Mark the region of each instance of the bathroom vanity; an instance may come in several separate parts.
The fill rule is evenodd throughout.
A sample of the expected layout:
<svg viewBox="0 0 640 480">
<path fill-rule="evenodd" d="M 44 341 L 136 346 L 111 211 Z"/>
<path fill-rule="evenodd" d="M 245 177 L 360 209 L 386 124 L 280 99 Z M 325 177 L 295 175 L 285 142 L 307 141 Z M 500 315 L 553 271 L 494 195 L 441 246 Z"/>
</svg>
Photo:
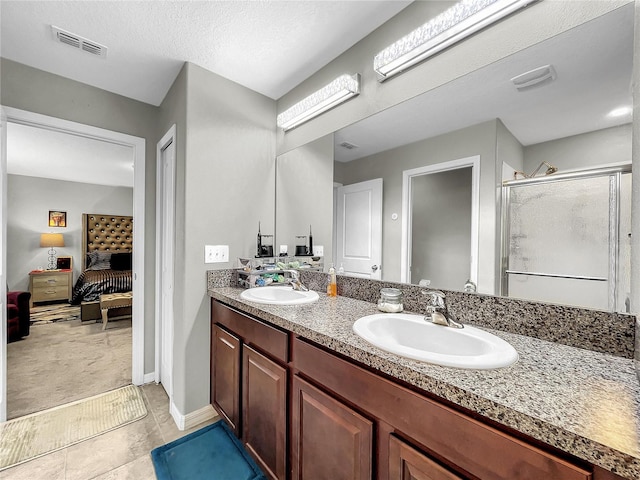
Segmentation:
<svg viewBox="0 0 640 480">
<path fill-rule="evenodd" d="M 241 300 L 239 287 L 208 288 L 211 299 L 211 404 L 232 428 L 270 479 L 438 479 L 508 479 L 607 480 L 640 478 L 640 454 L 637 435 L 640 392 L 632 360 L 495 330 L 490 331 L 512 344 L 521 356 L 517 364 L 497 370 L 464 370 L 437 366 L 392 355 L 365 342 L 351 331 L 356 318 L 376 313 L 375 304 L 346 297 L 331 298 L 322 294 L 315 304 L 294 306 L 259 305 Z"/>
</svg>

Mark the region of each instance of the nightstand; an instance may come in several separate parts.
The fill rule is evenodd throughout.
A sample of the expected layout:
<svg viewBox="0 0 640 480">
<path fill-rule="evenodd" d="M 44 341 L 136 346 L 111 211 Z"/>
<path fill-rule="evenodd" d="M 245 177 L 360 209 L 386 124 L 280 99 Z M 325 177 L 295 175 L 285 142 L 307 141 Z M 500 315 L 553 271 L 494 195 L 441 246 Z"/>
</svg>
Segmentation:
<svg viewBox="0 0 640 480">
<path fill-rule="evenodd" d="M 30 280 L 29 285 L 29 290 L 31 294 L 31 301 L 32 305 L 36 303 L 53 301 L 64 302 L 70 301 L 72 292 L 72 270 L 45 270 L 43 271 L 32 271 L 29 275 Z"/>
</svg>

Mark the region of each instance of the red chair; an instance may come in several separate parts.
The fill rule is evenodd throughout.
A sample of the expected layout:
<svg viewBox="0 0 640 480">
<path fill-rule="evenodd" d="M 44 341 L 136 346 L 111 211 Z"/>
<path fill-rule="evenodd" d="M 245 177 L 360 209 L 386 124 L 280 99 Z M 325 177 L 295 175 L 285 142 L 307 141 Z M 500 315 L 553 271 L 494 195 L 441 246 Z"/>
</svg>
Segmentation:
<svg viewBox="0 0 640 480">
<path fill-rule="evenodd" d="M 9 340 L 15 340 L 29 335 L 30 325 L 30 292 L 13 291 L 7 293 L 7 335 Z"/>
</svg>

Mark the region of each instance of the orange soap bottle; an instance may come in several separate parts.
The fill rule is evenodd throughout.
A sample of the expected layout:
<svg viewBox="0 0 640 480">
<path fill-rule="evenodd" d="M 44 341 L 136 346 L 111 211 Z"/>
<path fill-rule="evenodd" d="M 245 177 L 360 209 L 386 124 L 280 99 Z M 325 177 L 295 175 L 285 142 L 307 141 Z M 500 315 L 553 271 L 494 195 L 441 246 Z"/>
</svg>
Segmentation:
<svg viewBox="0 0 640 480">
<path fill-rule="evenodd" d="M 330 297 L 336 297 L 337 295 L 337 285 L 336 272 L 334 267 L 333 263 L 329 269 L 329 276 L 327 290 L 327 295 Z"/>
</svg>

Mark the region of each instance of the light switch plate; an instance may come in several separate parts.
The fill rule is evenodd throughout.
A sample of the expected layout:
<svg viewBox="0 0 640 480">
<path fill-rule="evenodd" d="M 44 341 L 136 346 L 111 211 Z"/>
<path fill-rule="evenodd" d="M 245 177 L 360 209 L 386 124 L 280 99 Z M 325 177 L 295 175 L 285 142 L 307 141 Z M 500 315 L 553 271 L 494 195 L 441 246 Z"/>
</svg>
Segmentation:
<svg viewBox="0 0 640 480">
<path fill-rule="evenodd" d="M 316 256 L 324 256 L 324 250 L 323 245 L 314 245 L 313 250 L 313 255 Z"/>
<path fill-rule="evenodd" d="M 229 245 L 205 245 L 205 263 L 224 263 L 229 261 Z"/>
</svg>

